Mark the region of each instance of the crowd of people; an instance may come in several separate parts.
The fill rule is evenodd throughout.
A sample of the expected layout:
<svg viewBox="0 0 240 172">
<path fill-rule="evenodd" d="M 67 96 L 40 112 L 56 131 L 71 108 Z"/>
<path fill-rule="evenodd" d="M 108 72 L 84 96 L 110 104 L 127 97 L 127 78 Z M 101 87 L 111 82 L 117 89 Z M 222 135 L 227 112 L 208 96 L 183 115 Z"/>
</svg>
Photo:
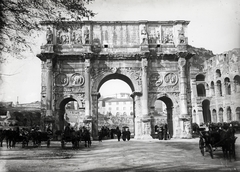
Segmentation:
<svg viewBox="0 0 240 172">
<path fill-rule="evenodd" d="M 104 138 L 109 139 L 114 139 L 114 136 L 117 136 L 117 140 L 120 141 L 121 139 L 121 135 L 123 140 L 123 141 L 130 140 L 131 132 L 130 132 L 128 127 L 124 127 L 121 131 L 117 125 L 116 129 L 109 129 L 108 127 L 104 126 L 102 126 L 98 133 L 98 138 L 101 143 Z"/>
</svg>

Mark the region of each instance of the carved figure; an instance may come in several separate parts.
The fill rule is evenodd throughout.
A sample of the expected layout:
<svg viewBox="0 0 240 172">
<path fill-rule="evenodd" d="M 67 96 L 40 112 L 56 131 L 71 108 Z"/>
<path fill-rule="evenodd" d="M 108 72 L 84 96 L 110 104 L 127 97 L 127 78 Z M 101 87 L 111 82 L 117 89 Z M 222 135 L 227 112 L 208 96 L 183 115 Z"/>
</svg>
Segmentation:
<svg viewBox="0 0 240 172">
<path fill-rule="evenodd" d="M 72 34 L 72 38 L 71 42 L 75 44 L 82 44 L 82 38 L 81 33 L 76 33 L 75 30 Z"/>
<path fill-rule="evenodd" d="M 178 35 L 179 39 L 179 43 L 185 43 L 185 38 L 183 26 L 180 31 L 179 29 L 179 35 L 178 33 L 179 37 Z"/>
<path fill-rule="evenodd" d="M 143 26 L 141 30 L 141 38 L 142 42 L 141 45 L 147 45 L 148 43 L 148 38 L 147 40 L 148 35 L 147 37 L 147 31 L 145 26 Z"/>
<path fill-rule="evenodd" d="M 47 44 L 52 44 L 53 42 L 53 34 L 50 28 L 48 26 L 46 36 Z"/>
<path fill-rule="evenodd" d="M 173 73 L 169 73 L 167 74 L 166 74 L 164 78 L 165 82 L 171 84 L 175 84 L 177 81 L 177 75 Z"/>
<path fill-rule="evenodd" d="M 162 43 L 166 44 L 171 43 L 173 43 L 173 32 L 172 34 L 173 30 L 172 32 L 172 27 L 163 27 L 162 30 L 163 28 L 163 32 Z"/>
<path fill-rule="evenodd" d="M 82 75 L 78 74 L 74 74 L 71 79 L 72 81 L 72 85 L 82 85 L 84 83 L 84 79 Z"/>
<path fill-rule="evenodd" d="M 58 31 L 57 34 L 57 43 L 59 44 L 63 43 L 61 41 L 61 31 Z"/>
<path fill-rule="evenodd" d="M 90 32 L 88 27 L 87 26 L 84 32 L 84 34 L 85 44 L 89 44 L 90 42 Z"/>
<path fill-rule="evenodd" d="M 64 74 L 60 74 L 56 76 L 56 83 L 60 85 L 64 85 L 67 84 L 67 76 Z"/>
</svg>

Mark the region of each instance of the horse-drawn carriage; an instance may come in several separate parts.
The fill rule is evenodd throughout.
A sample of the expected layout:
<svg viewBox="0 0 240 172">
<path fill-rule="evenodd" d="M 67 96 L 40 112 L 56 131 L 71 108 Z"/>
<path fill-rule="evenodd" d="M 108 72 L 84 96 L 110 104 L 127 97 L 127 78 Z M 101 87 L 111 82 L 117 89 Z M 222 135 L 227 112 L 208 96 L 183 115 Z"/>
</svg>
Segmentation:
<svg viewBox="0 0 240 172">
<path fill-rule="evenodd" d="M 64 132 L 62 133 L 61 142 L 61 147 L 64 148 L 69 142 L 72 143 L 72 147 L 76 147 L 75 148 L 79 147 L 79 143 L 81 139 L 80 140 L 80 135 L 76 132 L 74 131 L 70 131 L 72 132 Z"/>
<path fill-rule="evenodd" d="M 213 157 L 213 152 L 217 150 L 218 150 L 218 148 L 222 149 L 224 158 L 229 158 L 231 161 L 231 158 L 236 159 L 235 150 L 235 142 L 237 138 L 236 136 L 235 138 L 235 131 L 233 127 L 231 125 L 227 124 L 220 126 L 216 124 L 211 124 L 207 127 L 201 127 L 198 129 L 200 138 L 199 141 L 199 148 L 203 156 L 204 156 L 205 152 L 209 152 L 212 159 Z"/>
<path fill-rule="evenodd" d="M 30 139 L 32 139 L 33 145 L 40 146 L 41 146 L 42 142 L 46 142 L 48 148 L 49 146 L 50 148 L 50 143 L 53 138 L 53 133 L 49 131 L 48 131 L 32 130 L 30 133 Z"/>
</svg>

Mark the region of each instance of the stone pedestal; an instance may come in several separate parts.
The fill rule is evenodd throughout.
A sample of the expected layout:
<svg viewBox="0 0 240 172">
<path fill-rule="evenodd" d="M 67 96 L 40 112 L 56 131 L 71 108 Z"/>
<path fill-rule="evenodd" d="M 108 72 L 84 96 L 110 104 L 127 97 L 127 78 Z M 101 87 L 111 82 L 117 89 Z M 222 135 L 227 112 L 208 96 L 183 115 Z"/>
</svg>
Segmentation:
<svg viewBox="0 0 240 172">
<path fill-rule="evenodd" d="M 142 119 L 142 125 L 143 131 L 142 135 L 140 139 L 146 140 L 148 139 L 152 139 L 151 134 L 151 122 L 150 124 L 151 120 L 150 116 L 144 116 Z"/>
</svg>

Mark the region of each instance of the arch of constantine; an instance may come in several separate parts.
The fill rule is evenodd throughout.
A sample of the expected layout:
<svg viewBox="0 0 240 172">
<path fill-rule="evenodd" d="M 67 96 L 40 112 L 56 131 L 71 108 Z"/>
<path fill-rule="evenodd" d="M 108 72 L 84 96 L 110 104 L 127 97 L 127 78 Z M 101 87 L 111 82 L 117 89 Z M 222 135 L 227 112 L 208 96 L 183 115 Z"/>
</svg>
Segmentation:
<svg viewBox="0 0 240 172">
<path fill-rule="evenodd" d="M 107 81 L 113 79 L 119 79 L 127 83 L 130 87 L 132 91 L 134 122 L 134 134 L 135 138 L 145 138 L 150 137 L 151 133 L 150 121 L 154 118 L 150 111 L 156 100 L 161 100 L 166 104 L 167 110 L 167 119 L 170 135 L 176 138 L 191 138 L 191 117 L 192 113 L 190 79 L 190 60 L 193 55 L 188 49 L 188 44 L 187 27 L 190 21 L 184 21 L 179 21 L 71 21 L 55 22 L 47 21 L 41 22 L 42 26 L 46 28 L 46 44 L 41 47 L 41 53 L 37 55 L 42 62 L 42 91 L 41 93 L 43 125 L 51 123 L 54 130 L 62 130 L 64 127 L 64 121 L 65 105 L 70 101 L 77 101 L 79 108 L 76 113 L 78 117 L 79 123 L 87 122 L 91 130 L 93 138 L 98 137 L 98 108 L 99 88 Z"/>
</svg>

